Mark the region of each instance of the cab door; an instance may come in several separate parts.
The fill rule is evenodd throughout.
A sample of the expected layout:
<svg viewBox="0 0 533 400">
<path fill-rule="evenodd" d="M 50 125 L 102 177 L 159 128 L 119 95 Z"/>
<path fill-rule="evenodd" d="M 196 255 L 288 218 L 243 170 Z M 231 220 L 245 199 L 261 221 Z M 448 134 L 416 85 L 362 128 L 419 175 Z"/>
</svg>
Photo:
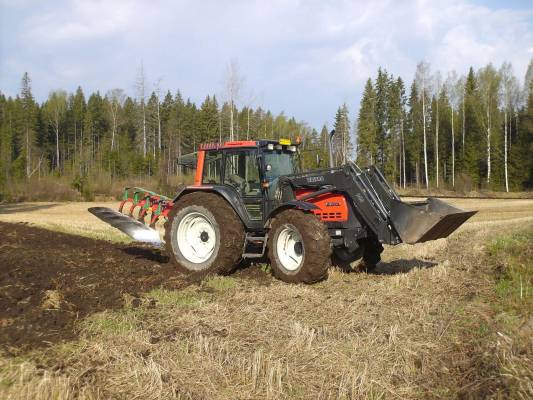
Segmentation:
<svg viewBox="0 0 533 400">
<path fill-rule="evenodd" d="M 257 221 L 261 222 L 263 218 L 263 198 L 261 188 L 261 182 L 259 164 L 257 149 L 235 149 L 225 151 L 223 183 L 234 188 L 241 198 L 247 213 L 251 221 Z"/>
</svg>

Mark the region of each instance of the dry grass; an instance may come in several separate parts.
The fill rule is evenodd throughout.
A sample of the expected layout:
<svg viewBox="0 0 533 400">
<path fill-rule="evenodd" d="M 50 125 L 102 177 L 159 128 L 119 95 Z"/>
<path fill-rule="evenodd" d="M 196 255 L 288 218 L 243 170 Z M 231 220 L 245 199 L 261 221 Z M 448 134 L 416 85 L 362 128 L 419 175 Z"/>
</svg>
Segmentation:
<svg viewBox="0 0 533 400">
<path fill-rule="evenodd" d="M 373 399 L 527 397 L 533 395 L 532 348 L 516 347 L 517 340 L 512 330 L 506 330 L 505 316 L 491 306 L 495 300 L 494 287 L 488 275 L 492 267 L 486 261 L 487 242 L 496 235 L 533 227 L 533 201 L 483 201 L 457 200 L 454 204 L 481 210 L 476 217 L 450 238 L 413 246 L 402 245 L 386 249 L 376 274 L 331 272 L 328 280 L 312 286 L 288 285 L 264 276 L 267 285 L 240 276 L 218 277 L 179 291 L 159 289 L 145 294 L 141 306 L 95 314 L 79 322 L 80 336 L 79 340 L 29 354 L 22 359 L 0 358 L 0 397 L 18 399 L 78 398 L 201 399 Z M 82 204 L 68 204 L 69 220 L 76 214 L 96 232 L 107 232 L 94 217 L 84 213 Z M 25 222 L 57 221 L 61 214 L 57 207 L 33 211 Z M 4 214 L 0 210 L 0 221 L 7 217 L 16 220 L 18 213 Z"/>
<path fill-rule="evenodd" d="M 101 221 L 87 211 L 88 207 L 101 206 L 117 209 L 119 201 L 113 202 L 68 202 L 64 203 L 52 202 L 39 202 L 0 204 L 0 221 L 7 222 L 23 222 L 44 228 L 98 239 L 111 240 L 122 242 L 130 242 L 129 238 Z M 477 214 L 464 225 L 463 230 L 473 226 L 482 226 L 486 224 L 496 225 L 501 221 L 533 221 L 533 200 L 469 199 L 445 199 L 448 203 L 467 210 L 479 210 Z M 405 202 L 418 200 L 422 198 L 404 198 Z"/>
<path fill-rule="evenodd" d="M 0 204 L 0 221 L 5 222 L 17 223 L 21 222 L 51 230 L 74 234 L 93 238 L 127 243 L 132 241 L 127 236 L 98 219 L 87 211 L 88 207 L 101 206 L 117 209 L 119 202 L 68 202 L 64 203 L 50 202 L 41 202 Z"/>
</svg>

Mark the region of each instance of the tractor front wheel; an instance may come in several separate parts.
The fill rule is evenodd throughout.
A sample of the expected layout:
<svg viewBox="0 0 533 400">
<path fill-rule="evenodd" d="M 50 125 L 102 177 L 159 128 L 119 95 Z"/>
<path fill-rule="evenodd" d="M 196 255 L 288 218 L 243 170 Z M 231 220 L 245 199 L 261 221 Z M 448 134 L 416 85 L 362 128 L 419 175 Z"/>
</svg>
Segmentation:
<svg viewBox="0 0 533 400">
<path fill-rule="evenodd" d="M 364 247 L 363 256 L 361 261 L 358 266 L 359 270 L 367 272 L 373 272 L 376 268 L 381 259 L 381 254 L 384 249 L 380 242 L 375 238 L 366 238 L 364 241 Z"/>
<path fill-rule="evenodd" d="M 332 266 L 336 267 L 347 273 L 354 271 L 353 266 L 357 260 L 361 259 L 363 255 L 363 249 L 360 245 L 356 250 L 351 252 L 345 247 L 334 248 L 331 258 L 331 262 Z"/>
<path fill-rule="evenodd" d="M 232 208 L 223 198 L 211 193 L 195 192 L 185 196 L 175 203 L 168 216 L 165 229 L 165 245 L 170 256 L 180 271 L 187 273 L 195 272 L 227 274 L 233 271 L 242 256 L 245 234 L 242 223 Z"/>
<path fill-rule="evenodd" d="M 278 214 L 272 221 L 268 242 L 269 256 L 273 273 L 277 278 L 290 283 L 312 283 L 326 279 L 330 262 L 331 248 L 331 241 L 327 228 L 316 216 L 299 210 L 289 209 Z"/>
</svg>

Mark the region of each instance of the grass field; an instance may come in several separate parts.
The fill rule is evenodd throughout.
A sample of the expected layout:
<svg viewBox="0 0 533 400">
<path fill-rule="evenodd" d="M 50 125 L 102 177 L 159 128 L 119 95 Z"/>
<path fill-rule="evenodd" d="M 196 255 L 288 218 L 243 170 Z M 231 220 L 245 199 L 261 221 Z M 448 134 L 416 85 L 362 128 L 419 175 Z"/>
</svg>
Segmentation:
<svg viewBox="0 0 533 400">
<path fill-rule="evenodd" d="M 44 228 L 98 239 L 111 240 L 126 243 L 130 242 L 130 238 L 96 218 L 86 210 L 90 207 L 99 206 L 117 208 L 119 202 L 69 202 L 65 203 L 43 202 L 0 204 L 0 222 L 23 222 Z M 474 225 L 479 226 L 489 223 L 497 223 L 497 221 L 533 221 L 533 199 L 514 199 L 510 200 L 494 199 L 445 199 L 449 204 L 468 210 L 478 210 L 478 214 L 469 220 L 463 229 Z M 406 197 L 405 201 L 419 200 L 422 198 Z"/>
<path fill-rule="evenodd" d="M 102 269 L 113 259 L 117 274 L 121 273 L 118 259 L 141 263 L 148 275 L 116 279 L 119 307 L 100 307 L 73 319 L 74 334 L 67 339 L 28 349 L 2 343 L 0 359 L 0 398 L 47 399 L 51 398 L 228 399 L 315 399 L 508 398 L 526 399 L 533 397 L 533 276 L 533 200 L 448 199 L 449 204 L 480 211 L 450 238 L 411 246 L 387 247 L 375 274 L 331 272 L 328 280 L 311 286 L 285 284 L 270 277 L 268 266 L 256 265 L 227 277 L 216 277 L 192 284 L 172 278 L 150 286 L 140 285 L 147 290 L 131 294 L 131 283 L 146 282 L 152 272 L 159 275 L 166 264 L 149 254 L 125 256 L 123 252 L 112 253 L 113 246 L 123 250 L 124 244 L 102 245 Z M 126 239 L 85 211 L 92 203 L 23 203 L 0 206 L 0 222 L 24 222 L 32 226 L 126 243 Z M 69 305 L 68 288 L 57 286 L 43 291 L 40 302 L 55 313 L 73 313 L 73 305 Z M 91 283 L 80 280 L 80 291 L 109 283 L 113 276 L 94 269 Z M 5 245 L 15 256 L 23 243 L 14 239 Z M 98 243 L 89 257 L 97 263 Z M 9 327 L 14 321 L 2 319 L 0 327 Z"/>
</svg>

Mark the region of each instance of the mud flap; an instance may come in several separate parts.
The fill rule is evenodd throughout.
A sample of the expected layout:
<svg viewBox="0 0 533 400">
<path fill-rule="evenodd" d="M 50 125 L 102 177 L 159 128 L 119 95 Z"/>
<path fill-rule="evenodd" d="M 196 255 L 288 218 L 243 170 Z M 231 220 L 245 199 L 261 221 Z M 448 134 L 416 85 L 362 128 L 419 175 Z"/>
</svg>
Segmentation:
<svg viewBox="0 0 533 400">
<path fill-rule="evenodd" d="M 466 211 L 452 206 L 436 198 L 429 198 L 425 201 L 421 202 L 407 203 L 394 199 L 392 201 L 390 213 L 391 222 L 404 243 L 414 244 L 447 237 L 478 211 Z"/>
<path fill-rule="evenodd" d="M 158 231 L 143 224 L 117 211 L 104 207 L 93 207 L 88 209 L 89 212 L 108 224 L 118 229 L 135 240 L 141 242 L 149 243 L 160 247 L 164 242 L 161 239 Z"/>
</svg>

